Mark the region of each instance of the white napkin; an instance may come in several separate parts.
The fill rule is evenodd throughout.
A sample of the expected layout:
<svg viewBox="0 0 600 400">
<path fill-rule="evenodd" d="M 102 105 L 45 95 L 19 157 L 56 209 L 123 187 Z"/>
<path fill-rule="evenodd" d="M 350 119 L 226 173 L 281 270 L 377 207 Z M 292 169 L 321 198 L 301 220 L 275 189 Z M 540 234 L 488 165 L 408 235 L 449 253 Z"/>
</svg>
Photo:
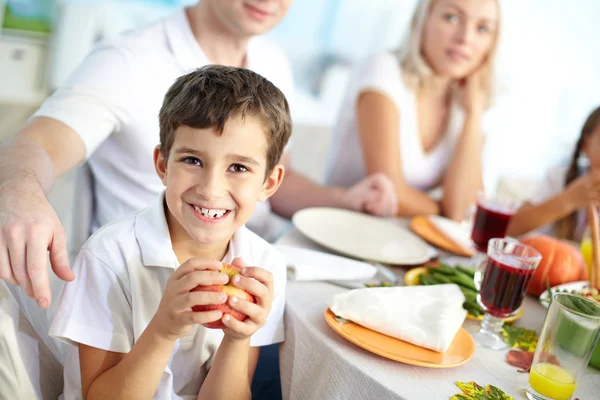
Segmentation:
<svg viewBox="0 0 600 400">
<path fill-rule="evenodd" d="M 296 247 L 281 245 L 275 245 L 275 248 L 285 256 L 288 269 L 288 278 L 295 281 L 315 281 L 338 280 L 363 280 L 371 278 L 377 273 L 377 268 L 367 263 L 316 251 Z"/>
<path fill-rule="evenodd" d="M 462 306 L 466 298 L 456 284 L 443 284 L 445 285 L 421 286 L 389 287 L 357 289 L 335 295 L 331 300 L 330 308 L 334 314 L 373 330 L 410 343 L 439 352 L 446 352 L 465 319 L 467 312 Z"/>
<path fill-rule="evenodd" d="M 470 239 L 470 232 L 466 229 L 459 223 L 455 221 L 436 215 L 428 216 L 429 221 L 442 233 L 449 238 L 455 241 L 459 245 L 464 248 L 468 249 L 472 247 L 472 243 Z"/>
</svg>

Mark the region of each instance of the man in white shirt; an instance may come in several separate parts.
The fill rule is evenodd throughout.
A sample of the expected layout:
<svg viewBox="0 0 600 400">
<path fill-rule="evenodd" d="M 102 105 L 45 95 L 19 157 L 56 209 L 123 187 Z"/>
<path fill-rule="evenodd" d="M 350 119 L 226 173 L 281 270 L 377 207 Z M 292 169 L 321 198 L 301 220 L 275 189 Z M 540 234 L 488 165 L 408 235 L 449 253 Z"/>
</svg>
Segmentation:
<svg viewBox="0 0 600 400">
<path fill-rule="evenodd" d="M 286 96 L 292 97 L 293 85 L 290 69 L 283 53 L 257 36 L 269 30 L 283 18 L 293 0 L 202 0 L 198 4 L 162 21 L 103 45 L 91 54 L 70 78 L 66 85 L 53 94 L 16 138 L 0 149 L 0 278 L 19 286 L 44 309 L 52 302 L 45 260 L 49 250 L 52 269 L 62 280 L 73 280 L 73 275 L 69 267 L 64 230 L 45 195 L 51 188 L 55 179 L 87 159 L 94 175 L 97 208 L 94 223 L 96 227 L 128 212 L 142 208 L 160 192 L 160 182 L 153 173 L 151 150 L 158 138 L 158 112 L 164 93 L 177 77 L 208 63 L 248 67 L 263 75 L 283 91 Z M 381 175 L 371 176 L 349 189 L 319 186 L 289 169 L 283 184 L 270 203 L 276 214 L 289 218 L 297 210 L 312 206 L 330 206 L 363 211 L 378 215 L 395 214 L 396 200 L 390 181 Z M 282 163 L 289 166 L 289 154 L 284 154 Z M 261 222 L 264 212 L 252 219 Z"/>
</svg>

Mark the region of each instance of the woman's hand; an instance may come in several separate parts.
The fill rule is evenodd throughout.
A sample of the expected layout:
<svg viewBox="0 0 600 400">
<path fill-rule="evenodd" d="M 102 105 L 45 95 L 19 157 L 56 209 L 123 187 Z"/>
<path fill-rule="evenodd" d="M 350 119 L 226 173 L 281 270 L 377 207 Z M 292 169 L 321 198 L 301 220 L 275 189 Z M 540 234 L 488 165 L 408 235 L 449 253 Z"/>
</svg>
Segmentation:
<svg viewBox="0 0 600 400">
<path fill-rule="evenodd" d="M 485 90 L 486 80 L 489 76 L 489 67 L 486 63 L 464 79 L 458 82 L 458 90 L 461 103 L 464 110 L 468 115 L 481 115 L 486 107 L 486 95 Z"/>
<path fill-rule="evenodd" d="M 395 186 L 391 180 L 383 173 L 376 173 L 368 176 L 353 186 L 345 190 L 343 200 L 343 204 L 349 209 L 383 217 L 395 216 L 398 209 L 398 200 Z"/>
</svg>

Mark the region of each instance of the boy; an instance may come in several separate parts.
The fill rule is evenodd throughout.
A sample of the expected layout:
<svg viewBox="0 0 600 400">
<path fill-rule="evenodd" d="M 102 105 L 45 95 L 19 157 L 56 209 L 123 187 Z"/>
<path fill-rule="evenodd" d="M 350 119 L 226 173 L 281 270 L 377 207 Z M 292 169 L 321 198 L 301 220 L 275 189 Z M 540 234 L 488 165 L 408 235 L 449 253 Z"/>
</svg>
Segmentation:
<svg viewBox="0 0 600 400">
<path fill-rule="evenodd" d="M 245 227 L 258 201 L 265 201 L 278 189 L 285 169 L 278 163 L 291 133 L 289 108 L 284 96 L 274 85 L 261 76 L 246 69 L 210 65 L 179 78 L 167 92 L 160 113 L 160 144 L 154 151 L 155 168 L 166 189 L 154 206 L 100 229 L 84 246 L 74 265 L 75 281 L 66 285 L 49 334 L 73 344 L 65 364 L 65 399 L 91 398 L 130 399 L 189 399 L 250 398 L 250 385 L 259 351 L 256 347 L 283 341 L 285 261 L 270 245 Z M 199 285 L 220 285 L 228 282 L 228 275 L 219 272 L 222 261 L 243 268 L 239 278 L 231 283 L 256 297 L 256 304 L 221 292 L 189 291 Z M 196 305 L 225 304 L 249 317 L 243 322 L 217 310 L 197 312 L 190 309 Z M 223 330 L 206 328 L 201 325 L 220 320 L 226 326 Z"/>
</svg>

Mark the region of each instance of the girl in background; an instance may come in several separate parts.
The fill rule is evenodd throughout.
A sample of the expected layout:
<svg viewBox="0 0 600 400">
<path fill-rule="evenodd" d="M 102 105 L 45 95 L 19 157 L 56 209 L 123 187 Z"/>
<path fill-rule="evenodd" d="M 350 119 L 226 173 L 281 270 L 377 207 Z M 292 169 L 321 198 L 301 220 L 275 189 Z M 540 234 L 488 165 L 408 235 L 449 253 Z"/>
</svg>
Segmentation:
<svg viewBox="0 0 600 400">
<path fill-rule="evenodd" d="M 559 238 L 574 241 L 580 241 L 586 226 L 586 210 L 589 205 L 600 206 L 600 106 L 589 115 L 584 124 L 579 138 L 574 149 L 570 165 L 566 167 L 557 167 L 549 170 L 546 177 L 531 199 L 521 207 L 511 221 L 507 234 L 513 236 L 518 236 L 537 229 L 542 233 L 552 234 Z M 587 166 L 588 171 L 582 170 L 581 166 Z M 587 162 L 581 164 L 582 158 Z"/>
</svg>

